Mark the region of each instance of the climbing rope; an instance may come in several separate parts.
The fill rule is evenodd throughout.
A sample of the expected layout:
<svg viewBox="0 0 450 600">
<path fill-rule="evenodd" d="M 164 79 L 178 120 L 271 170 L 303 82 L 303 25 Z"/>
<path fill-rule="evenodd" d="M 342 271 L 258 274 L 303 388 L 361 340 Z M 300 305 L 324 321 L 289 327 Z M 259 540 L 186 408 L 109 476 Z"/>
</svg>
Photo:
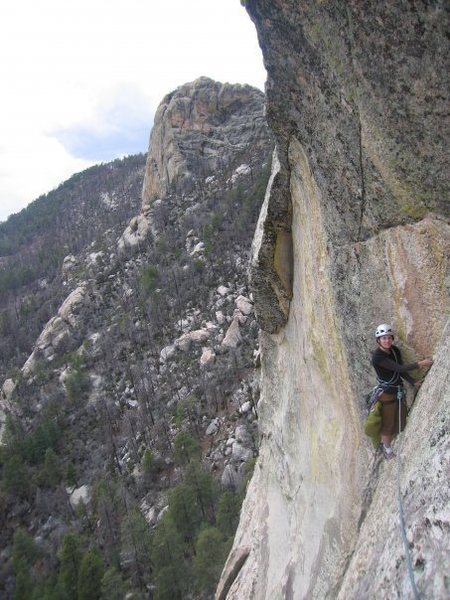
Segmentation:
<svg viewBox="0 0 450 600">
<path fill-rule="evenodd" d="M 399 515 L 400 527 L 405 551 L 407 567 L 414 599 L 416 600 L 420 600 L 420 596 L 416 584 L 412 564 L 410 551 L 406 533 L 401 491 L 401 470 L 400 449 L 397 450 L 397 489 L 398 495 Z M 397 397 L 399 405 L 399 413 L 398 417 L 399 421 L 399 437 L 401 432 L 402 418 L 402 404 L 403 392 L 400 385 L 397 392 Z"/>
</svg>

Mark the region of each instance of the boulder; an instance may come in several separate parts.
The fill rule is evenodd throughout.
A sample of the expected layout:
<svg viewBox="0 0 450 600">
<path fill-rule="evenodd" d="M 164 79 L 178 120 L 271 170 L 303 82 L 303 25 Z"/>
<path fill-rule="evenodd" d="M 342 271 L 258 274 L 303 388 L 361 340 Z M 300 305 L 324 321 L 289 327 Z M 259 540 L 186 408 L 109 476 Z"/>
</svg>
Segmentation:
<svg viewBox="0 0 450 600">
<path fill-rule="evenodd" d="M 215 313 L 216 319 L 219 325 L 223 325 L 225 322 L 225 317 L 222 311 L 216 311 Z"/>
<path fill-rule="evenodd" d="M 84 485 L 77 488 L 72 491 L 68 491 L 70 494 L 70 503 L 75 509 L 81 501 L 85 505 L 89 504 L 90 498 L 90 485 Z"/>
<path fill-rule="evenodd" d="M 72 255 L 68 255 L 63 259 L 62 270 L 63 275 L 67 275 L 76 265 L 76 258 Z"/>
<path fill-rule="evenodd" d="M 252 404 L 250 401 L 246 401 L 240 406 L 239 411 L 241 414 L 245 414 L 252 411 Z"/>
<path fill-rule="evenodd" d="M 203 348 L 202 354 L 200 358 L 200 364 L 201 366 L 205 366 L 215 361 L 216 355 L 212 349 L 208 348 L 204 347 L 206 348 Z"/>
<path fill-rule="evenodd" d="M 191 256 L 194 256 L 195 254 L 199 254 L 204 252 L 205 248 L 205 246 L 204 242 L 200 241 L 194 247 L 190 253 Z"/>
<path fill-rule="evenodd" d="M 86 285 L 84 284 L 72 291 L 69 295 L 64 301 L 58 311 L 58 316 L 68 323 L 74 328 L 77 324 L 77 311 L 85 301 L 86 293 Z"/>
<path fill-rule="evenodd" d="M 251 301 L 247 298 L 241 295 L 235 300 L 235 304 L 238 310 L 244 315 L 250 315 L 253 311 L 253 305 Z"/>
<path fill-rule="evenodd" d="M 215 418 L 209 425 L 206 430 L 205 434 L 208 436 L 213 436 L 217 434 L 220 429 L 221 423 L 219 418 Z"/>
<path fill-rule="evenodd" d="M 221 479 L 221 484 L 223 488 L 232 490 L 237 492 L 242 482 L 242 476 L 237 467 L 230 464 L 225 466 Z"/>
<path fill-rule="evenodd" d="M 16 387 L 16 385 L 13 380 L 9 378 L 5 380 L 4 384 L 3 384 L 0 396 L 0 400 L 3 401 L 9 402 Z"/>
<path fill-rule="evenodd" d="M 234 318 L 232 322 L 228 329 L 222 342 L 222 345 L 231 348 L 235 348 L 241 343 L 242 339 L 239 326 L 239 322 L 238 318 Z"/>
<path fill-rule="evenodd" d="M 238 425 L 235 430 L 234 436 L 237 441 L 246 446 L 249 447 L 253 446 L 253 441 L 252 436 L 248 429 L 245 425 Z"/>
<path fill-rule="evenodd" d="M 203 329 L 195 330 L 191 332 L 184 334 L 174 341 L 174 345 L 184 351 L 186 351 L 190 348 L 191 344 L 204 343 L 209 338 L 210 334 L 209 330 Z"/>
<path fill-rule="evenodd" d="M 217 290 L 218 294 L 222 297 L 224 297 L 231 291 L 230 288 L 227 287 L 223 285 L 220 285 Z"/>
<path fill-rule="evenodd" d="M 163 348 L 160 353 L 160 362 L 163 363 L 170 359 L 174 356 L 176 352 L 176 348 L 175 345 L 170 345 Z"/>
<path fill-rule="evenodd" d="M 237 441 L 232 445 L 232 451 L 231 458 L 234 463 L 241 462 L 247 462 L 252 459 L 254 455 L 252 450 L 251 450 L 242 444 Z"/>
<path fill-rule="evenodd" d="M 128 226 L 123 233 L 118 242 L 118 251 L 122 254 L 128 249 L 134 250 L 140 246 L 138 245 L 145 241 L 150 229 L 150 221 L 143 213 L 137 216 L 132 218 Z"/>
</svg>

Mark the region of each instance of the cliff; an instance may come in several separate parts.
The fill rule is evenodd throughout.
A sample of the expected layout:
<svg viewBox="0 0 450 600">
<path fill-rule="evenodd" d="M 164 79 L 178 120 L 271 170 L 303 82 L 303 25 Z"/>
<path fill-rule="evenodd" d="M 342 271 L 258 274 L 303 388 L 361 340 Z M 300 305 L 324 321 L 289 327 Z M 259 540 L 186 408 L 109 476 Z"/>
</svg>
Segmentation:
<svg viewBox="0 0 450 600">
<path fill-rule="evenodd" d="M 249 0 L 244 2 L 257 30 L 267 72 L 267 116 L 276 141 L 276 157 L 254 241 L 251 275 L 261 333 L 260 454 L 244 505 L 236 538 L 217 592 L 217 598 L 287 598 L 304 599 L 412 597 L 398 521 L 394 466 L 374 455 L 361 429 L 365 413 L 363 397 L 375 381 L 369 362 L 377 323 L 392 321 L 406 359 L 435 355 L 435 363 L 416 399 L 407 428 L 396 445 L 401 465 L 401 494 L 415 581 L 424 599 L 449 597 L 449 493 L 445 474 L 449 469 L 449 371 L 448 332 L 450 231 L 445 143 L 445 106 L 448 102 L 446 17 L 443 3 L 358 2 L 294 3 L 283 0 Z"/>
</svg>

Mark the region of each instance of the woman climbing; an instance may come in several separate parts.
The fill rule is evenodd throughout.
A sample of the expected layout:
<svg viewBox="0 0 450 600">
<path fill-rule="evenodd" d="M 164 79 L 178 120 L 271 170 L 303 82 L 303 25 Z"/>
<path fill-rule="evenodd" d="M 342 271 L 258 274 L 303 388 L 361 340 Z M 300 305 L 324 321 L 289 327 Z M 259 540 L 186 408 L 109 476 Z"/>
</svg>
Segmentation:
<svg viewBox="0 0 450 600">
<path fill-rule="evenodd" d="M 375 336 L 378 346 L 372 356 L 372 364 L 377 374 L 379 387 L 382 391 L 378 399 L 381 403 L 381 438 L 383 454 L 388 459 L 393 458 L 395 455 L 391 447 L 391 443 L 394 436 L 399 430 L 399 402 L 401 402 L 401 432 L 405 428 L 407 408 L 402 385 L 402 378 L 418 389 L 423 381 L 415 382 L 408 372 L 414 370 L 430 366 L 434 363 L 432 359 L 424 359 L 404 366 L 399 348 L 393 345 L 394 335 L 391 325 L 381 324 L 376 328 Z"/>
</svg>

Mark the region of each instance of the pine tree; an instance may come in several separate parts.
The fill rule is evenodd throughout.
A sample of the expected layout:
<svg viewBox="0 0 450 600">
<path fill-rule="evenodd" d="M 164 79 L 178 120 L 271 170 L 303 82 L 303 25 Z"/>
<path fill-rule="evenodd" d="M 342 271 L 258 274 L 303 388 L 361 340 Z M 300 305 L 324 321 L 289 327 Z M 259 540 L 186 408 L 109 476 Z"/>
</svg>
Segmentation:
<svg viewBox="0 0 450 600">
<path fill-rule="evenodd" d="M 65 478 L 65 483 L 66 483 L 68 487 L 73 488 L 77 486 L 77 474 L 76 469 L 73 463 L 69 463 L 67 466 Z"/>
<path fill-rule="evenodd" d="M 102 600 L 123 600 L 126 594 L 125 584 L 119 571 L 114 566 L 107 569 L 102 577 L 101 586 L 101 596 Z"/>
<path fill-rule="evenodd" d="M 217 526 L 226 537 L 233 536 L 238 525 L 241 502 L 238 495 L 229 491 L 225 491 L 219 498 L 217 506 Z"/>
<path fill-rule="evenodd" d="M 13 549 L 12 558 L 14 567 L 23 562 L 31 566 L 35 563 L 39 555 L 39 549 L 31 536 L 23 529 L 19 527 L 14 534 L 13 543 Z"/>
<path fill-rule="evenodd" d="M 203 519 L 208 520 L 212 522 L 214 519 L 214 504 L 217 494 L 217 490 L 215 481 L 213 477 L 210 473 L 205 472 L 200 463 L 196 462 L 191 462 L 186 466 L 185 479 L 185 483 L 194 489 L 197 502 L 201 510 Z"/>
<path fill-rule="evenodd" d="M 122 523 L 121 532 L 121 552 L 131 564 L 132 575 L 134 580 L 139 587 L 143 589 L 150 576 L 152 568 L 151 561 L 151 538 L 148 524 L 143 516 L 137 508 L 128 513 Z"/>
<path fill-rule="evenodd" d="M 187 484 L 180 484 L 171 490 L 169 500 L 169 513 L 179 533 L 182 535 L 183 539 L 189 542 L 193 545 L 194 538 L 202 520 L 202 512 L 197 497 L 196 490 L 191 486 Z"/>
<path fill-rule="evenodd" d="M 58 465 L 58 460 L 56 455 L 52 448 L 47 448 L 45 453 L 44 466 L 42 472 L 43 480 L 45 485 L 49 487 L 53 487 L 57 485 L 60 480 L 60 473 Z"/>
<path fill-rule="evenodd" d="M 77 534 L 73 533 L 68 533 L 64 538 L 62 548 L 59 555 L 60 561 L 60 567 L 58 580 L 63 591 L 68 600 L 77 600 L 78 592 L 78 578 L 81 560 L 82 559 L 81 540 Z"/>
<path fill-rule="evenodd" d="M 151 450 L 147 449 L 146 449 L 143 456 L 142 462 L 142 466 L 145 474 L 148 475 L 150 472 L 152 468 L 153 464 L 153 456 Z"/>
<path fill-rule="evenodd" d="M 3 468 L 2 487 L 5 492 L 19 498 L 23 498 L 27 496 L 30 490 L 29 476 L 27 467 L 19 454 L 14 454 L 6 459 Z"/>
<path fill-rule="evenodd" d="M 213 527 L 209 527 L 200 531 L 195 546 L 195 555 L 193 563 L 195 580 L 198 591 L 209 593 L 213 592 L 219 579 L 230 545 L 226 543 L 220 531 Z"/>
<path fill-rule="evenodd" d="M 92 507 L 97 523 L 97 539 L 108 564 L 116 564 L 120 548 L 120 524 L 122 519 L 123 505 L 121 498 L 121 488 L 117 481 L 109 478 L 105 478 L 98 481 L 93 490 Z"/>
<path fill-rule="evenodd" d="M 33 590 L 33 582 L 30 571 L 29 567 L 21 563 L 17 568 L 15 572 L 15 589 L 14 600 L 29 600 Z"/>
<path fill-rule="evenodd" d="M 78 579 L 78 600 L 99 600 L 101 596 L 102 579 L 104 574 L 104 570 L 102 558 L 97 550 L 93 549 L 84 554 L 80 564 Z"/>
<path fill-rule="evenodd" d="M 197 441 L 187 432 L 181 431 L 176 437 L 174 441 L 174 461 L 180 465 L 185 465 L 193 459 L 200 457 L 201 453 L 200 447 Z"/>
<path fill-rule="evenodd" d="M 185 557 L 187 555 L 185 544 L 172 519 L 168 511 L 166 512 L 158 523 L 153 536 L 151 553 L 154 571 L 154 576 L 153 580 L 156 587 L 155 596 L 155 600 L 181 600 L 186 597 L 190 589 L 191 580 Z"/>
<path fill-rule="evenodd" d="M 15 575 L 15 600 L 28 600 L 31 596 L 34 583 L 33 579 L 32 568 L 39 555 L 39 550 L 31 536 L 22 529 L 17 529 L 14 535 L 13 548 L 13 552 L 12 556 Z"/>
<path fill-rule="evenodd" d="M 57 424 L 53 420 L 46 419 L 37 427 L 35 431 L 29 434 L 25 440 L 24 444 L 25 450 L 25 455 L 28 462 L 32 464 L 38 464 L 44 460 L 46 451 L 49 448 L 55 449 L 60 435 L 60 432 Z"/>
</svg>

